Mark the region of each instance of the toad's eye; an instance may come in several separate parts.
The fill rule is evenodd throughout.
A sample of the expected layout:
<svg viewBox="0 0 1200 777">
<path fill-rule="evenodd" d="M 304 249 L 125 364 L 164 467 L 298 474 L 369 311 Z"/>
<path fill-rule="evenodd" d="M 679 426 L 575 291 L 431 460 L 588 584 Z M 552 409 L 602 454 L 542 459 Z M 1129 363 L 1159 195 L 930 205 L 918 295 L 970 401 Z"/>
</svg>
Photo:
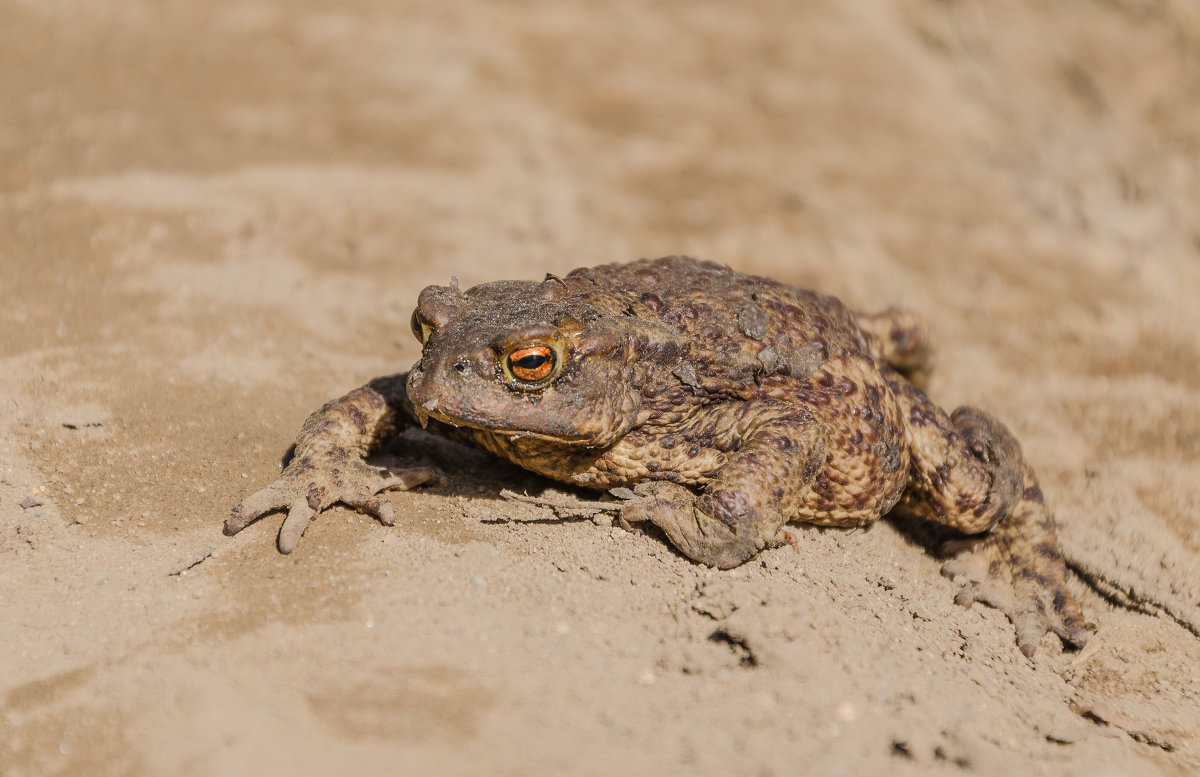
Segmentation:
<svg viewBox="0 0 1200 777">
<path fill-rule="evenodd" d="M 542 383 L 550 378 L 555 374 L 558 360 L 555 351 L 548 345 L 532 345 L 518 348 L 509 353 L 505 360 L 506 371 L 518 381 L 530 384 Z"/>
<path fill-rule="evenodd" d="M 415 337 L 424 345 L 427 341 L 432 333 L 432 326 L 425 321 L 420 315 L 418 310 L 414 310 L 410 322 L 411 329 Z"/>
</svg>

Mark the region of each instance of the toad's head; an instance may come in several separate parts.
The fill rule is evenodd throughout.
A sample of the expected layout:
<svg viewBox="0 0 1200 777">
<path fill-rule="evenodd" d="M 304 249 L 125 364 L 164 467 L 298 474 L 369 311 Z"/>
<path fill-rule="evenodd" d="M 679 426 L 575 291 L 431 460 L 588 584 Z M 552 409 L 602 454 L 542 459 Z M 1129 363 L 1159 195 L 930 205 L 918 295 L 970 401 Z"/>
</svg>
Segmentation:
<svg viewBox="0 0 1200 777">
<path fill-rule="evenodd" d="M 423 346 L 422 357 L 409 373 L 407 393 L 419 418 L 460 426 L 587 447 L 604 447 L 617 442 L 635 425 L 641 405 L 640 381 L 646 367 L 639 364 L 635 321 L 612 313 L 612 300 L 567 279 L 549 278 L 546 282 L 506 281 L 478 285 L 464 292 L 456 286 L 429 286 L 421 292 L 411 327 Z"/>
</svg>

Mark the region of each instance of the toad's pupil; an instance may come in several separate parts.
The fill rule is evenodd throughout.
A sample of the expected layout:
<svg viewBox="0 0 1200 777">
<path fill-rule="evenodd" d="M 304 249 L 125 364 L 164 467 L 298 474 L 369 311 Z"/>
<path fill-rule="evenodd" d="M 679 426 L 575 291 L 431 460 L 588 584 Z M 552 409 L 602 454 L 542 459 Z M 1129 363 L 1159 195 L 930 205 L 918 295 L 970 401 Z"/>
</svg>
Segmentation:
<svg viewBox="0 0 1200 777">
<path fill-rule="evenodd" d="M 549 357 L 543 354 L 530 354 L 519 359 L 514 362 L 514 366 L 527 370 L 534 370 L 540 367 L 548 361 Z"/>
</svg>

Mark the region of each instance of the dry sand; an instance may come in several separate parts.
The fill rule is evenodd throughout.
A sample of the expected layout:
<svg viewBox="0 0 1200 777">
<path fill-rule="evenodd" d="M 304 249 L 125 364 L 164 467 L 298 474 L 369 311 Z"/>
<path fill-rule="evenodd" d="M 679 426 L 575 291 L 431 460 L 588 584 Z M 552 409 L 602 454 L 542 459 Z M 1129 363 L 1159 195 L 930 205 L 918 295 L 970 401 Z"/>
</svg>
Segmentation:
<svg viewBox="0 0 1200 777">
<path fill-rule="evenodd" d="M 549 2 L 0 0 L 0 775 L 635 774 L 1196 774 L 1200 769 L 1200 339 L 1200 7 L 1195 0 L 1008 0 Z M 692 565 L 659 540 L 501 500 L 502 488 L 537 492 L 548 484 L 508 465 L 413 435 L 413 455 L 451 473 L 443 484 L 391 497 L 403 519 L 394 529 L 339 507 L 320 517 L 291 557 L 275 552 L 276 515 L 229 540 L 219 530 L 232 504 L 270 481 L 301 420 L 324 400 L 416 360 L 407 318 L 420 288 L 456 275 L 464 285 L 666 253 L 688 253 L 838 294 L 860 309 L 904 305 L 924 312 L 939 343 L 938 402 L 987 406 L 1018 432 L 1059 518 L 1077 592 L 1099 633 L 1083 652 L 1065 652 L 1049 637 L 1031 663 L 1022 657 L 1000 612 L 956 607 L 936 556 L 886 521 L 861 531 L 801 530 L 800 542 L 725 573 Z"/>
</svg>

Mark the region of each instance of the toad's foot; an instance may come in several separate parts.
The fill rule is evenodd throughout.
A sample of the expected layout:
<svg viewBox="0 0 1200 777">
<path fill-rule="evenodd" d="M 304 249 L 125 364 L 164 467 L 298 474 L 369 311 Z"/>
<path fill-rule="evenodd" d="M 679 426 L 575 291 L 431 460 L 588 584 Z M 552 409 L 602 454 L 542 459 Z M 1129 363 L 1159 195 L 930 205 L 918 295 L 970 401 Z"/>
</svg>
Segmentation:
<svg viewBox="0 0 1200 777">
<path fill-rule="evenodd" d="M 829 429 L 805 409 L 797 409 L 774 401 L 751 406 L 753 427 L 743 436 L 740 444 L 698 494 L 668 479 L 638 484 L 620 513 L 621 523 L 648 522 L 658 526 L 677 549 L 695 561 L 726 570 L 743 563 L 764 549 L 788 542 L 781 532 L 789 512 L 794 514 L 827 458 Z M 617 491 L 616 496 L 629 496 Z"/>
<path fill-rule="evenodd" d="M 630 524 L 648 522 L 660 528 L 675 547 L 688 557 L 696 561 L 723 569 L 734 568 L 765 548 L 785 544 L 787 539 L 779 530 L 783 523 L 782 515 L 763 516 L 758 509 L 744 507 L 738 512 L 706 495 L 698 497 L 683 486 L 667 482 L 642 483 L 634 489 L 634 497 L 626 502 L 619 516 L 620 523 L 628 529 Z"/>
<path fill-rule="evenodd" d="M 1094 629 L 1085 622 L 1078 604 L 1066 586 L 1065 569 L 1051 524 L 1047 526 L 1042 520 L 1020 520 L 1020 515 L 1014 515 L 986 537 L 948 543 L 942 550 L 960 555 L 944 564 L 942 573 L 963 586 L 956 596 L 956 602 L 965 606 L 980 602 L 1004 612 L 1015 628 L 1018 647 L 1026 657 L 1031 658 L 1044 635 L 1053 632 L 1066 644 L 1078 649 L 1085 645 Z"/>
<path fill-rule="evenodd" d="M 334 504 L 339 502 L 376 517 L 386 526 L 394 525 L 394 513 L 390 503 L 379 498 L 378 494 L 387 490 L 404 490 L 437 480 L 438 474 L 432 467 L 391 469 L 372 466 L 340 448 L 294 459 L 273 484 L 251 495 L 235 507 L 224 525 L 224 534 L 232 536 L 267 513 L 286 509 L 287 515 L 278 534 L 278 550 L 286 554 L 291 552 L 314 516 Z"/>
</svg>

